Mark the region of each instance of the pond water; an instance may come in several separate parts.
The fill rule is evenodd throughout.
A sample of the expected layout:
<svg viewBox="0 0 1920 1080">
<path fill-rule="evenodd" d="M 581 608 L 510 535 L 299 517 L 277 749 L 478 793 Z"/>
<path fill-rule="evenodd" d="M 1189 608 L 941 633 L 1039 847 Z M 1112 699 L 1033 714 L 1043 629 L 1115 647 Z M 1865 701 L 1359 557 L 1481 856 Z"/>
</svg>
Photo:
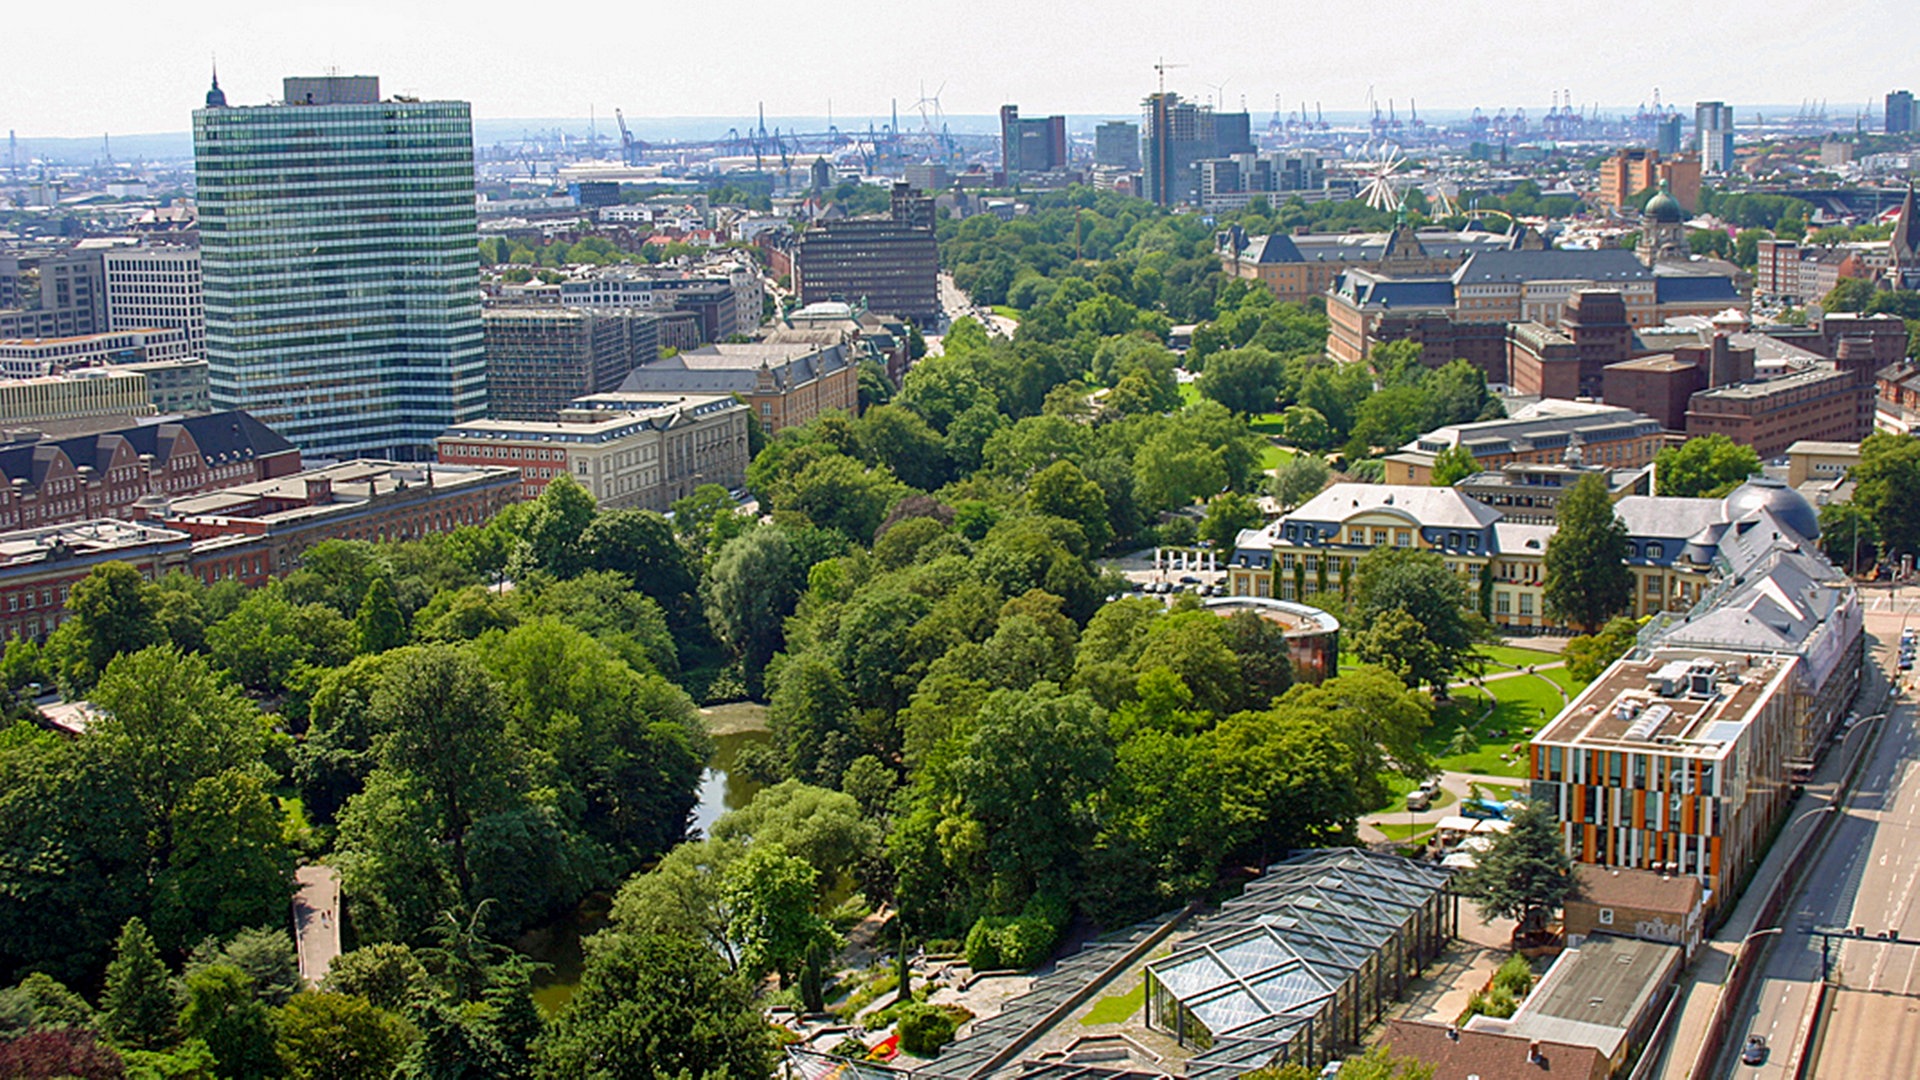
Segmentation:
<svg viewBox="0 0 1920 1080">
<path fill-rule="evenodd" d="M 764 785 L 737 774 L 733 766 L 743 746 L 768 743 L 771 737 L 764 725 L 764 706 L 741 704 L 707 710 L 716 748 L 697 790 L 688 837 L 704 837 L 715 821 L 728 811 L 745 806 Z M 577 988 L 583 962 L 581 939 L 606 927 L 612 898 L 603 893 L 587 897 L 572 916 L 532 931 L 514 943 L 516 949 L 549 967 L 537 979 L 533 997 L 544 1014 L 551 1016 L 571 998 Z"/>
<path fill-rule="evenodd" d="M 715 752 L 701 781 L 689 835 L 705 836 L 715 821 L 728 811 L 744 807 L 765 785 L 734 772 L 733 766 L 742 748 L 749 745 L 764 745 L 770 741 L 770 735 L 765 729 L 745 729 L 714 735 Z"/>
</svg>

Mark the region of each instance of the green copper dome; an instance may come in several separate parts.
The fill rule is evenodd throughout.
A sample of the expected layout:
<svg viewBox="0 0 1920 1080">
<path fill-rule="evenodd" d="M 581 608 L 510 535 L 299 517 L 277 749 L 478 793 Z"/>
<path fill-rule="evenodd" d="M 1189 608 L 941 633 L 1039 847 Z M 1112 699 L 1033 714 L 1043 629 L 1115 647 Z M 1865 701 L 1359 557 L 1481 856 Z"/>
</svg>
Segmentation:
<svg viewBox="0 0 1920 1080">
<path fill-rule="evenodd" d="M 1670 193 L 1667 182 L 1662 180 L 1659 191 L 1647 202 L 1643 215 L 1647 221 L 1662 224 L 1680 224 L 1686 219 L 1683 209 Z"/>
</svg>

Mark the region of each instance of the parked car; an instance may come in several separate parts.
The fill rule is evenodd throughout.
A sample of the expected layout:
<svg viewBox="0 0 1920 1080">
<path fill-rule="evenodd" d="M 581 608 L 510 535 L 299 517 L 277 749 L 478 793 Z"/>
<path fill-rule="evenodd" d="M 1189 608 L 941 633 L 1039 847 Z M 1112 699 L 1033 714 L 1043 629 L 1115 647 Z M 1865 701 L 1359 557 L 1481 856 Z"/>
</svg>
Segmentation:
<svg viewBox="0 0 1920 1080">
<path fill-rule="evenodd" d="M 1431 792 L 1423 788 L 1414 790 L 1407 795 L 1406 802 L 1407 810 L 1415 812 L 1424 812 L 1430 808 L 1433 796 Z"/>
<path fill-rule="evenodd" d="M 1744 1046 L 1741 1056 L 1742 1063 L 1748 1065 L 1760 1065 L 1766 1061 L 1769 1048 L 1766 1040 L 1763 1036 L 1755 1034 L 1749 1036 Z"/>
</svg>

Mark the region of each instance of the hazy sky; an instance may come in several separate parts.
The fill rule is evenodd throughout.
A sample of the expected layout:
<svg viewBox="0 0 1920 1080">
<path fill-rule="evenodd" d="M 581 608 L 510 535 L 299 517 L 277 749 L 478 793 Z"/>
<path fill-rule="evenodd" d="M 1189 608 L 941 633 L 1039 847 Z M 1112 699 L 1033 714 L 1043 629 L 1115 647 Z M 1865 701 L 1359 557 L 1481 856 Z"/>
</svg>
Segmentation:
<svg viewBox="0 0 1920 1080">
<path fill-rule="evenodd" d="M 30 136 L 182 131 L 205 91 L 209 56 L 217 54 L 223 87 L 234 104 L 262 103 L 278 95 L 281 76 L 324 72 L 378 74 L 385 91 L 470 100 L 480 118 L 610 116 L 615 105 L 633 116 L 748 116 L 760 100 L 774 115 L 882 116 L 895 98 L 906 116 L 924 87 L 952 114 L 991 112 L 1010 100 L 1027 112 L 1128 113 L 1155 84 L 1155 59 L 1165 56 L 1168 87 L 1202 100 L 1223 83 L 1225 100 L 1267 115 L 1275 100 L 1320 102 L 1327 111 L 1364 109 L 1369 85 L 1381 101 L 1417 99 L 1423 109 L 1524 106 L 1536 116 L 1564 89 L 1578 102 L 1631 107 L 1659 87 L 1664 101 L 1784 104 L 1825 97 L 1831 112 L 1849 115 L 1896 86 L 1920 89 L 1912 0 L 1615 0 L 1376 0 L 1372 3 L 1096 0 L 836 0 L 661 0 L 516 2 L 201 0 L 40 1 L 8 5 L 0 19 L 0 126 Z"/>
</svg>

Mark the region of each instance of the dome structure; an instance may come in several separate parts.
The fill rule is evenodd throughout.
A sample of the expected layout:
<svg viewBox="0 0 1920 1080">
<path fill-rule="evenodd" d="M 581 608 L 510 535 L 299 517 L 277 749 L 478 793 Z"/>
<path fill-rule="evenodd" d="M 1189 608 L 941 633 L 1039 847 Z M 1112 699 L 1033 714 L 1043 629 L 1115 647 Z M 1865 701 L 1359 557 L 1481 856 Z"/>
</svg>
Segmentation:
<svg viewBox="0 0 1920 1080">
<path fill-rule="evenodd" d="M 1671 195 L 1667 181 L 1662 180 L 1659 191 L 1648 201 L 1643 212 L 1644 219 L 1651 223 L 1676 225 L 1684 223 L 1685 217 L 1684 212 L 1678 201 Z"/>
<path fill-rule="evenodd" d="M 1810 542 L 1820 536 L 1817 511 L 1807 499 L 1780 480 L 1764 477 L 1754 477 L 1726 496 L 1725 505 L 1728 522 L 1738 521 L 1760 510 L 1766 510 L 1777 520 Z"/>
</svg>

